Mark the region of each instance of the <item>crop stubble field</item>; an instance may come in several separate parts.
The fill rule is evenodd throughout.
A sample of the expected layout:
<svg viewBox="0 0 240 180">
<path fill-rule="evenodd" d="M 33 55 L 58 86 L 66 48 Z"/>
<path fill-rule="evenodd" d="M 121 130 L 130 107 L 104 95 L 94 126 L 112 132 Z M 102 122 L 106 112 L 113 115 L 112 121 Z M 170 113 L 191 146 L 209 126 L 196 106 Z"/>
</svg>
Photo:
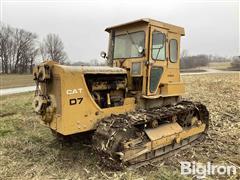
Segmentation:
<svg viewBox="0 0 240 180">
<path fill-rule="evenodd" d="M 193 161 L 205 163 L 209 161 L 216 164 L 224 163 L 240 167 L 240 114 L 239 110 L 240 104 L 240 95 L 239 91 L 240 87 L 239 81 L 240 77 L 239 73 L 223 74 L 199 75 L 190 76 L 192 75 L 183 76 L 182 78 L 186 84 L 186 93 L 185 98 L 206 104 L 210 112 L 211 121 L 208 135 L 205 141 L 181 152 L 165 160 L 133 170 L 115 171 L 111 171 L 103 167 L 99 162 L 99 158 L 93 151 L 89 143 L 75 142 L 72 144 L 59 144 L 52 135 L 50 130 L 39 123 L 38 118 L 33 111 L 32 106 L 33 93 L 26 93 L 17 95 L 3 96 L 0 101 L 1 110 L 0 115 L 0 179 L 28 179 L 32 178 L 39 179 L 49 179 L 53 178 L 62 179 L 157 179 L 188 179 L 192 176 L 180 176 L 180 161 Z M 220 177 L 209 176 L 210 179 L 220 178 L 225 179 L 227 178 L 236 179 L 240 178 L 240 174 L 230 177 Z"/>
</svg>

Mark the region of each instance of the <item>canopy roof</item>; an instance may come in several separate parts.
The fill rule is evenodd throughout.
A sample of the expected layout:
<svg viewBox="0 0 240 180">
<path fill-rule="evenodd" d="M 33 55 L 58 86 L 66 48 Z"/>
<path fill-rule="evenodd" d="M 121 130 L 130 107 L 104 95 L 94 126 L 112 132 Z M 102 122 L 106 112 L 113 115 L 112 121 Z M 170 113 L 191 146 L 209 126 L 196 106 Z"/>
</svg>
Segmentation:
<svg viewBox="0 0 240 180">
<path fill-rule="evenodd" d="M 114 29 L 116 30 L 117 29 L 121 29 L 119 28 L 126 27 L 132 25 L 136 25 L 136 26 L 141 24 L 152 25 L 166 29 L 171 32 L 178 33 L 176 34 L 181 34 L 183 37 L 185 34 L 184 28 L 170 24 L 155 20 L 147 18 L 142 18 L 144 19 L 141 19 L 133 21 L 126 23 L 113 26 L 106 28 L 105 31 L 109 32 Z"/>
</svg>

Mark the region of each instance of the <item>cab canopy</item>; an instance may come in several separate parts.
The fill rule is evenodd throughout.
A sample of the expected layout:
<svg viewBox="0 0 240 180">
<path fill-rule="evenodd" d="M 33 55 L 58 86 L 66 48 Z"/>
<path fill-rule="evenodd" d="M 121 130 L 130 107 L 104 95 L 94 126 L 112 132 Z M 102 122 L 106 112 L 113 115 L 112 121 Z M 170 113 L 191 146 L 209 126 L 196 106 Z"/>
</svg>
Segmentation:
<svg viewBox="0 0 240 180">
<path fill-rule="evenodd" d="M 182 36 L 186 35 L 185 34 L 184 28 L 182 28 L 182 27 L 170 24 L 155 20 L 147 18 L 143 18 L 145 19 L 141 19 L 133 21 L 126 23 L 113 26 L 106 28 L 105 31 L 109 32 L 110 34 L 111 30 L 116 30 L 120 29 L 125 28 L 136 26 L 144 26 L 142 25 L 150 26 L 148 25 L 160 27 L 169 31 L 170 32 L 180 34 Z"/>
</svg>

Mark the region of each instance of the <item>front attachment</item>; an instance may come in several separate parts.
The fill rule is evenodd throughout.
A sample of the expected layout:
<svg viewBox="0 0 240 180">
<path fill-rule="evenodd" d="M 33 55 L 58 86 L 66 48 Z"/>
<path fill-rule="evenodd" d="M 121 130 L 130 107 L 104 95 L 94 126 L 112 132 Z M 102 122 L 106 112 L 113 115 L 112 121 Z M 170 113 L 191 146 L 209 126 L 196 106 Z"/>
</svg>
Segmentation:
<svg viewBox="0 0 240 180">
<path fill-rule="evenodd" d="M 54 95 L 50 95 L 48 91 L 48 83 L 50 83 L 52 78 L 51 69 L 54 64 L 56 64 L 56 62 L 52 61 L 46 61 L 40 64 L 41 65 L 36 66 L 33 73 L 36 84 L 35 96 L 33 102 L 33 106 L 34 110 L 37 114 L 41 115 L 42 119 L 45 123 L 49 123 L 52 121 L 54 113 L 55 113 L 56 109 L 56 103 Z"/>
</svg>

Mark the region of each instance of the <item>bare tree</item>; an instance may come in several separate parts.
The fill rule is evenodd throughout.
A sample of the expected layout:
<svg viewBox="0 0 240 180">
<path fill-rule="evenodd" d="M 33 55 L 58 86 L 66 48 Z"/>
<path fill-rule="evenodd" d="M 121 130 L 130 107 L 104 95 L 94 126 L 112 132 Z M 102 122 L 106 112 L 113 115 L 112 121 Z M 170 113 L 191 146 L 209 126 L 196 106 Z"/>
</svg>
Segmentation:
<svg viewBox="0 0 240 180">
<path fill-rule="evenodd" d="M 46 49 L 44 45 L 44 43 L 41 43 L 39 48 L 39 52 L 41 57 L 43 61 L 46 60 L 47 60 L 47 56 Z"/>
<path fill-rule="evenodd" d="M 22 29 L 14 28 L 1 24 L 0 27 L 0 57 L 1 63 L 2 73 L 24 73 L 31 72 L 33 68 L 34 62 L 38 55 L 41 55 L 42 59 L 45 60 L 49 59 L 62 63 L 60 64 L 67 63 L 67 56 L 64 50 L 64 45 L 58 35 L 52 34 L 47 35 L 46 39 L 45 39 L 40 47 L 36 45 L 37 35 L 33 33 L 26 31 Z"/>
<path fill-rule="evenodd" d="M 15 33 L 15 37 L 16 43 L 15 41 L 16 47 L 16 56 L 14 64 L 14 71 L 17 72 L 22 73 L 26 72 L 26 68 L 28 68 L 28 65 L 31 64 L 31 63 L 32 54 L 34 54 L 38 51 L 37 50 L 35 47 L 35 41 L 33 41 L 37 38 L 36 34 L 34 34 L 30 32 L 25 31 L 21 29 L 16 29 Z"/>
<path fill-rule="evenodd" d="M 3 73 L 7 73 L 11 72 L 18 73 L 25 73 L 31 71 L 33 63 L 38 53 L 38 50 L 35 45 L 35 41 L 37 37 L 37 35 L 33 33 L 25 31 L 26 30 L 13 28 L 9 26 L 7 26 L 1 25 L 0 30 L 0 56 L 2 67 L 2 69 Z"/>
<path fill-rule="evenodd" d="M 58 35 L 54 34 L 48 34 L 46 38 L 44 39 L 43 43 L 40 48 L 40 53 L 42 57 L 43 60 L 49 59 L 47 60 L 53 60 L 58 62 L 62 64 L 64 64 L 67 59 L 67 55 L 65 51 L 64 50 L 64 46 L 62 41 Z"/>
<path fill-rule="evenodd" d="M 10 26 L 6 26 L 2 25 L 0 27 L 0 56 L 2 68 L 2 72 L 5 73 L 9 73 L 9 65 L 11 62 L 12 50 L 13 43 L 12 36 L 13 32 Z"/>
</svg>

